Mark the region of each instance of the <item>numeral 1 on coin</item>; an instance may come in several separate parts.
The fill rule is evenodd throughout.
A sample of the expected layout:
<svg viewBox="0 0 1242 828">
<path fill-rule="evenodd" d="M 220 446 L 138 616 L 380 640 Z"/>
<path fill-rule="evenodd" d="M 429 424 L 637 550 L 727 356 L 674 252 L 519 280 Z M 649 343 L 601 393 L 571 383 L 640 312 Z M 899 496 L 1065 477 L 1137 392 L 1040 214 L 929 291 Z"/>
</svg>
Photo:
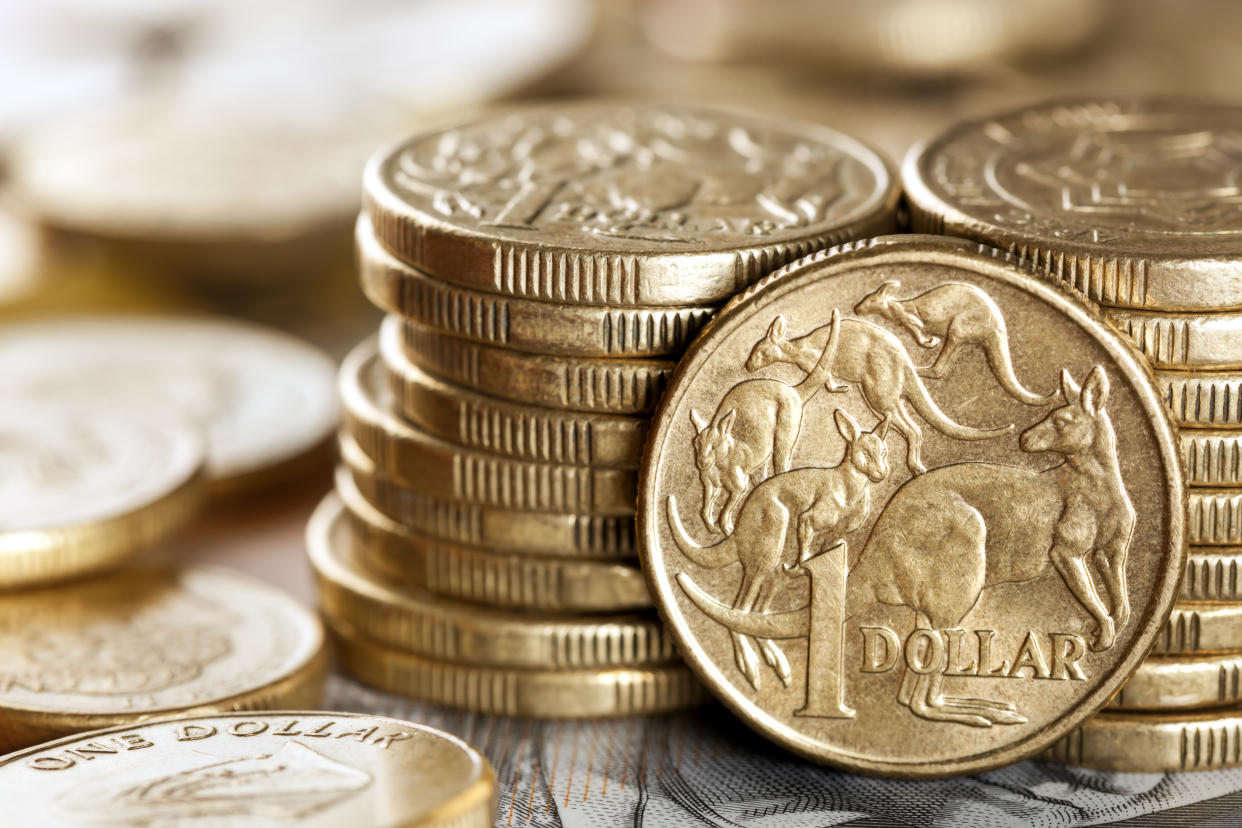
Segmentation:
<svg viewBox="0 0 1242 828">
<path fill-rule="evenodd" d="M 803 717 L 854 718 L 855 712 L 845 704 L 843 667 L 844 653 L 845 592 L 847 576 L 847 543 L 839 542 L 821 554 L 802 562 L 801 566 L 810 576 L 810 614 L 807 659 L 806 703 L 795 715 Z"/>
</svg>

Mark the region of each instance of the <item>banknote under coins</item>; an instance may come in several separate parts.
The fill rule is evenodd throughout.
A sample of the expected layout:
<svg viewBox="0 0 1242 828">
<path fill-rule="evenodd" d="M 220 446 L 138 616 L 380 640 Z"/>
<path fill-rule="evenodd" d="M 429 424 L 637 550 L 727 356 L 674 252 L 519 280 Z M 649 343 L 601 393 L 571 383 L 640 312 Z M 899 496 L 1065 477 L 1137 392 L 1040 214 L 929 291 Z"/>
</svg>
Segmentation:
<svg viewBox="0 0 1242 828">
<path fill-rule="evenodd" d="M 1018 258 L 962 240 L 912 234 L 848 244 L 789 264 L 726 306 L 692 344 L 663 401 L 642 470 L 638 519 L 641 557 L 658 607 L 686 660 L 715 695 L 762 735 L 806 757 L 866 773 L 926 777 L 986 770 L 1034 754 L 1072 729 L 1115 694 L 1156 640 L 1180 587 L 1185 558 L 1184 489 L 1178 449 L 1169 418 L 1143 359 L 1123 338 Z"/>
<path fill-rule="evenodd" d="M 203 471 L 208 452 L 198 426 L 158 408 L 119 408 L 101 400 L 93 404 L 27 399 L 18 394 L 0 413 L 0 588 L 5 590 L 72 578 L 119 565 L 139 551 L 187 524 L 196 513 L 206 488 Z"/>
<path fill-rule="evenodd" d="M 319 703 L 325 670 L 323 629 L 316 616 L 281 591 L 238 573 L 206 567 L 128 569 L 79 583 L 6 595 L 0 606 L 0 750 L 11 750 L 82 730 L 127 725 L 178 714 L 315 706 Z"/>
<path fill-rule="evenodd" d="M 1068 287 L 1136 345 L 1154 367 L 1158 388 L 1175 420 L 1188 484 L 1187 525 L 1190 553 L 1180 599 L 1148 659 L 1112 703 L 1112 708 L 1174 711 L 1236 704 L 1242 631 L 1231 624 L 1242 608 L 1234 560 L 1242 511 L 1239 394 L 1242 389 L 1242 298 L 1236 273 L 1242 261 L 1242 193 L 1235 174 L 1241 160 L 1242 108 L 1178 99 L 1099 99 L 1054 102 L 961 124 L 911 151 L 903 170 L 915 227 L 971 237 L 1030 257 L 1052 279 Z M 1108 732 L 1141 762 L 1143 728 L 1116 725 Z"/>
<path fill-rule="evenodd" d="M 338 416 L 333 361 L 313 347 L 281 332 L 241 322 L 211 317 L 117 316 L 62 316 L 6 324 L 0 332 L 0 371 L 8 391 L 30 397 L 174 412 L 200 425 L 207 435 L 206 474 L 214 493 L 249 491 L 285 481 L 317 463 L 325 468 Z"/>
<path fill-rule="evenodd" d="M 275 821 L 328 826 L 371 826 L 383 828 L 492 828 L 496 797 L 494 773 L 487 759 L 459 738 L 427 726 L 383 716 L 335 712 L 290 710 L 277 712 L 239 712 L 153 720 L 78 734 L 0 758 L 0 785 L 9 818 L 28 828 L 55 828 L 105 820 L 130 825 L 208 824 L 235 825 Z"/>
</svg>

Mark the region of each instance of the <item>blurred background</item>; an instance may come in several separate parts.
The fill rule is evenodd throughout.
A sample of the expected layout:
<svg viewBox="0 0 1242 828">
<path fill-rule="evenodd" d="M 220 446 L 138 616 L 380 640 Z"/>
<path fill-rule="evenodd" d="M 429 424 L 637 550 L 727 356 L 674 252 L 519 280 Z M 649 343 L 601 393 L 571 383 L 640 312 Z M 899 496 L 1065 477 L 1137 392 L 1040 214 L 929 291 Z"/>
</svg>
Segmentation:
<svg viewBox="0 0 1242 828">
<path fill-rule="evenodd" d="M 912 144 L 960 118 L 1063 95 L 1175 93 L 1234 100 L 1242 73 L 1242 4 L 1228 0 L 868 0 L 266 0 L 1 0 L 0 10 L 0 255 L 0 321 L 69 311 L 207 311 L 273 325 L 313 342 L 337 358 L 376 327 L 378 317 L 356 286 L 350 254 L 362 164 L 383 143 L 496 102 L 598 96 L 734 105 L 821 122 L 869 141 L 898 163 Z M 310 594 L 255 551 L 298 543 L 307 512 L 330 483 L 328 467 L 283 508 L 249 512 L 194 536 L 224 559 Z M 213 532 L 230 532 L 235 542 L 222 544 Z"/>
</svg>

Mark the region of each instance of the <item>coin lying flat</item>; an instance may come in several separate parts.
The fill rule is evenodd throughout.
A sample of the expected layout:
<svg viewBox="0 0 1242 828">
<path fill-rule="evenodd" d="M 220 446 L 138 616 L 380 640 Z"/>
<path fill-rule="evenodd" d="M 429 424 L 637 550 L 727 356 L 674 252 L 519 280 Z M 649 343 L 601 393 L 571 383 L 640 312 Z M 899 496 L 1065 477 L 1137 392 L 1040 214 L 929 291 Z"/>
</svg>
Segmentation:
<svg viewBox="0 0 1242 828">
<path fill-rule="evenodd" d="M 206 317 L 125 316 L 81 316 L 8 324 L 0 334 L 0 375 L 5 376 L 6 390 L 43 398 L 164 408 L 201 423 L 208 435 L 207 472 L 218 487 L 235 488 L 267 481 L 329 441 L 336 425 L 335 368 L 330 358 L 299 340 L 273 330 L 229 320 Z"/>
<path fill-rule="evenodd" d="M 129 570 L 89 581 L 6 596 L 0 604 L 0 749 L 11 749 L 75 731 L 125 724 L 180 713 L 314 706 L 318 701 L 324 673 L 322 628 L 316 616 L 279 590 L 240 574 L 208 568 L 194 567 L 170 570 Z"/>
<path fill-rule="evenodd" d="M 1236 546 L 1242 544 L 1242 489 L 1193 489 L 1188 493 L 1187 508 L 1188 539 L 1190 543 L 1208 546 Z"/>
<path fill-rule="evenodd" d="M 430 659 L 373 643 L 341 624 L 333 626 L 339 663 L 345 673 L 372 687 L 427 702 L 492 715 L 544 718 L 585 718 L 639 715 L 680 710 L 700 704 L 707 696 L 690 671 L 680 664 L 629 668 L 554 670 L 480 667 Z"/>
<path fill-rule="evenodd" d="M 686 660 L 712 691 L 752 727 L 783 746 L 810 758 L 870 773 L 929 777 L 980 771 L 1038 752 L 1108 700 L 1138 665 L 1155 639 L 1178 591 L 1185 557 L 1183 484 L 1174 432 L 1140 356 L 1118 334 L 1015 257 L 944 237 L 895 236 L 840 247 L 790 264 L 725 307 L 692 345 L 665 395 L 641 473 L 639 513 L 640 555 L 658 607 Z"/>
<path fill-rule="evenodd" d="M 1200 428 L 1218 428 L 1236 430 L 1242 426 L 1242 371 L 1183 371 L 1157 370 L 1155 373 L 1158 385 L 1175 421 L 1181 426 Z"/>
<path fill-rule="evenodd" d="M 1227 653 L 1190 656 L 1157 656 L 1146 659 L 1109 704 L 1111 709 L 1152 710 L 1180 710 L 1242 704 L 1242 653 Z"/>
<path fill-rule="evenodd" d="M 160 411 L 103 405 L 74 405 L 32 401 L 16 396 L 0 412 L 0 590 L 58 580 L 119 564 L 139 549 L 179 529 L 196 514 L 203 492 L 202 470 L 207 450 L 196 426 Z"/>
<path fill-rule="evenodd" d="M 350 527 L 337 500 L 327 499 L 320 505 L 307 528 L 307 546 L 311 564 L 317 576 L 320 611 L 381 645 L 397 648 L 428 658 L 478 666 L 559 669 L 627 667 L 669 663 L 678 660 L 657 619 L 649 615 L 617 615 L 594 617 L 527 615 L 450 601 L 419 590 L 404 589 L 363 569 L 351 554 Z"/>
<path fill-rule="evenodd" d="M 405 480 L 376 469 L 373 462 L 352 441 L 342 440 L 340 447 L 343 461 L 355 485 L 369 503 L 390 519 L 416 532 L 449 542 L 499 551 L 536 555 L 604 559 L 628 559 L 636 555 L 633 516 L 582 515 L 520 511 L 428 497 L 413 490 Z"/>
<path fill-rule="evenodd" d="M 1179 434 L 1188 485 L 1204 487 L 1219 487 L 1242 486 L 1242 429 L 1201 429 L 1179 428 Z"/>
<path fill-rule="evenodd" d="M 1102 713 L 1092 716 L 1041 754 L 1043 760 L 1110 771 L 1150 773 L 1225 769 L 1242 765 L 1242 755 L 1236 749 L 1238 732 L 1242 725 L 1242 713 L 1233 708 L 1220 711 L 1186 714 L 1134 713 L 1130 712 Z"/>
<path fill-rule="evenodd" d="M 910 153 L 901 171 L 915 230 L 964 236 L 1017 252 L 1096 302 L 1113 307 L 1168 310 L 1218 310 L 1242 307 L 1242 219 L 1242 187 L 1235 173 L 1241 160 L 1242 108 L 1212 105 L 1187 99 L 1102 99 L 1057 101 L 960 124 Z"/>
<path fill-rule="evenodd" d="M 1179 601 L 1175 606 L 1151 650 L 1151 654 L 1175 654 L 1242 651 L 1242 603 L 1200 602 Z"/>
<path fill-rule="evenodd" d="M 382 471 L 405 478 L 412 489 L 430 497 L 482 504 L 513 510 L 610 515 L 633 515 L 636 494 L 636 474 L 633 470 L 605 469 L 555 463 L 527 462 L 464 448 L 438 439 L 405 422 L 394 410 L 394 400 L 373 339 L 360 344 L 346 359 L 341 369 L 339 385 L 344 411 L 343 429 Z"/>
<path fill-rule="evenodd" d="M 433 278 L 391 256 L 375 238 L 365 213 L 358 220 L 356 238 L 361 285 L 368 298 L 382 310 L 401 315 L 437 331 L 476 341 L 536 353 L 596 357 L 677 355 L 714 311 L 709 307 L 670 308 L 618 307 L 541 302 L 459 287 Z"/>
<path fill-rule="evenodd" d="M 337 493 L 346 505 L 345 514 L 350 524 L 354 553 L 370 570 L 448 598 L 509 608 L 566 612 L 615 612 L 651 608 L 651 599 L 643 576 L 637 565 L 605 560 L 601 561 L 496 552 L 451 543 L 406 530 L 371 506 L 358 491 L 348 470 L 340 469 L 337 475 Z"/>
<path fill-rule="evenodd" d="M 459 738 L 426 726 L 381 716 L 323 711 L 244 712 L 151 721 L 79 734 L 0 758 L 0 789 L 5 795 L 7 814 L 22 826 L 55 828 L 105 821 L 129 825 L 213 824 L 243 826 L 293 822 L 305 825 L 450 828 L 485 828 L 493 824 L 495 775 L 486 759 Z"/>
<path fill-rule="evenodd" d="M 1178 369 L 1242 369 L 1242 313 L 1217 311 L 1209 313 L 1176 313 L 1107 309 L 1104 313 L 1106 319 L 1130 338 L 1156 367 Z"/>
<path fill-rule="evenodd" d="M 651 413 L 675 364 L 666 359 L 564 357 L 523 353 L 449 336 L 415 323 L 402 323 L 398 318 L 389 316 L 383 323 L 384 327 L 399 326 L 405 358 L 415 366 L 443 380 L 512 402 L 575 411 L 632 415 Z"/>
<path fill-rule="evenodd" d="M 606 305 L 711 305 L 725 300 L 772 269 L 816 248 L 892 230 L 898 190 L 887 163 L 868 146 L 821 126 L 704 108 L 559 103 L 493 113 L 454 128 L 419 135 L 372 158 L 364 175 L 364 199 L 379 241 L 397 256 L 439 278 L 473 288 L 544 301 Z"/>
<path fill-rule="evenodd" d="M 513 403 L 443 382 L 411 364 L 402 351 L 400 328 L 386 325 L 379 336 L 380 350 L 389 375 L 389 385 L 402 415 L 428 432 L 460 445 L 521 460 L 603 467 L 637 468 L 648 429 L 649 418 L 645 417 L 576 412 Z"/>
<path fill-rule="evenodd" d="M 1190 547 L 1179 600 L 1194 601 L 1242 601 L 1242 549 L 1227 547 Z"/>
</svg>

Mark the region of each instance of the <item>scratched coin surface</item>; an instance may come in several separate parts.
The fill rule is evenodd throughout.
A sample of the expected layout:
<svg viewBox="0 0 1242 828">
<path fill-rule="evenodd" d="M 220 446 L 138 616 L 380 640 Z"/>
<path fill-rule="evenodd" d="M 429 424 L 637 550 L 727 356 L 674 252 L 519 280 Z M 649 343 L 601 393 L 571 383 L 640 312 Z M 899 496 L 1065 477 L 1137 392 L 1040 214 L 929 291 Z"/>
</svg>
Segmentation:
<svg viewBox="0 0 1242 828">
<path fill-rule="evenodd" d="M 640 474 L 639 549 L 655 600 L 687 660 L 714 693 L 763 735 L 806 757 L 869 773 L 923 777 L 976 772 L 1036 753 L 1106 702 L 1137 666 L 1159 632 L 1179 588 L 1185 558 L 1183 482 L 1173 430 L 1141 358 L 1118 334 L 1018 260 L 971 242 L 940 237 L 894 236 L 843 246 L 791 264 L 726 306 L 691 346 L 666 394 Z"/>
<path fill-rule="evenodd" d="M 178 569 L 133 569 L 71 585 L 7 595 L 0 604 L 0 750 L 24 746 L 68 733 L 188 712 L 317 705 L 323 677 L 323 634 L 317 616 L 279 590 L 240 574 L 211 568 L 190 567 Z"/>
<path fill-rule="evenodd" d="M 206 317 L 126 316 L 68 316 L 6 325 L 0 333 L 0 372 L 7 390 L 41 398 L 165 408 L 200 423 L 208 435 L 207 473 L 219 488 L 233 488 L 261 482 L 328 443 L 337 423 L 334 362 L 304 342 L 274 330 L 230 320 Z"/>
<path fill-rule="evenodd" d="M 1058 101 L 959 124 L 909 154 L 902 171 L 915 230 L 965 236 L 1020 253 L 1094 301 L 1114 307 L 1169 310 L 1215 310 L 1242 307 L 1242 177 L 1242 108 L 1178 99 L 1108 98 Z"/>
<path fill-rule="evenodd" d="M 702 305 L 722 302 L 773 268 L 820 247 L 893 229 L 898 189 L 889 165 L 875 151 L 840 133 L 812 124 L 706 108 L 590 103 L 556 105 L 496 112 L 457 127 L 416 136 L 371 158 L 364 175 L 364 201 L 379 240 L 396 255 L 437 277 L 469 287 L 533 299 L 600 305 Z"/>
<path fill-rule="evenodd" d="M 0 786 L 12 824 L 32 828 L 57 828 L 82 825 L 183 826 L 223 825 L 253 828 L 285 823 L 320 828 L 372 827 L 377 828 L 491 828 L 495 797 L 493 769 L 485 758 L 459 738 L 427 726 L 382 716 L 351 713 L 292 710 L 277 712 L 242 712 L 159 720 L 79 734 L 0 758 Z"/>
<path fill-rule="evenodd" d="M 74 576 L 120 563 L 141 548 L 179 528 L 195 515 L 203 490 L 201 474 L 207 451 L 197 425 L 159 410 L 103 405 L 77 405 L 42 402 L 15 396 L 0 411 L 0 590 Z"/>
</svg>

